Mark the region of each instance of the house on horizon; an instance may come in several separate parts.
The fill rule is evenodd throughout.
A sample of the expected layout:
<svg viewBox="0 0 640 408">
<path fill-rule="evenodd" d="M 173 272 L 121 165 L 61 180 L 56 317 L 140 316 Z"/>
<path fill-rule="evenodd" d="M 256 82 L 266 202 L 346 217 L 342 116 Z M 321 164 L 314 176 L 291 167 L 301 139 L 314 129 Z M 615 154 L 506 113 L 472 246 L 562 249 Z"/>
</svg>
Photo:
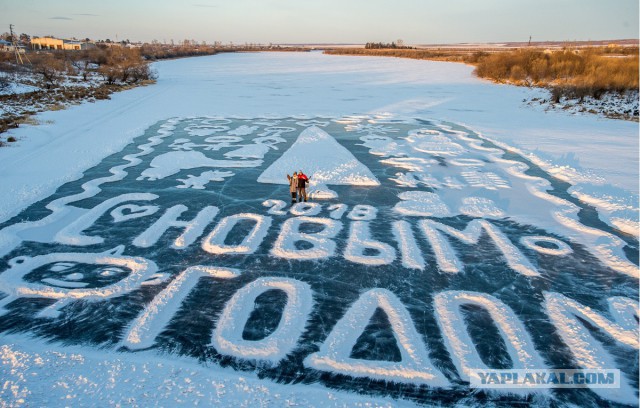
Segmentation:
<svg viewBox="0 0 640 408">
<path fill-rule="evenodd" d="M 0 52 L 13 52 L 17 49 L 18 53 L 25 53 L 25 47 L 20 45 L 16 46 L 14 46 L 11 42 L 4 40 L 0 39 Z"/>
<path fill-rule="evenodd" d="M 0 39 L 0 50 L 3 51 L 9 52 L 10 51 L 9 47 L 13 46 L 12 45 L 10 42 Z"/>
<path fill-rule="evenodd" d="M 46 36 L 44 37 L 33 37 L 31 40 L 31 48 L 34 50 L 81 50 L 95 48 L 95 44 L 85 41 L 62 39 Z"/>
</svg>

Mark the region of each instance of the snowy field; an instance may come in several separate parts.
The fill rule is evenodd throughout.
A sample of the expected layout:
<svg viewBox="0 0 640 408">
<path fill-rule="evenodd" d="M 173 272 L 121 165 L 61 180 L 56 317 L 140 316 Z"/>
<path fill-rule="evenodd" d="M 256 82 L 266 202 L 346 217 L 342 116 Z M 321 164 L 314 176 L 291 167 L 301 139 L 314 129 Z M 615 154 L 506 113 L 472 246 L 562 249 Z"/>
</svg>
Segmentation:
<svg viewBox="0 0 640 408">
<path fill-rule="evenodd" d="M 466 65 L 386 58 L 324 56 L 319 53 L 226 54 L 156 63 L 158 84 L 111 95 L 111 99 L 38 115 L 42 125 L 12 130 L 18 142 L 0 151 L 0 362 L 2 406 L 74 405 L 393 406 L 431 404 L 638 405 L 638 124 L 533 108 L 522 102 L 535 97 L 535 90 L 497 85 L 474 78 Z M 562 368 L 620 369 L 621 388 L 481 390 L 468 387 L 475 369 L 535 369 Z M 291 205 L 286 175 L 301 169 L 311 177 L 310 202 Z"/>
</svg>

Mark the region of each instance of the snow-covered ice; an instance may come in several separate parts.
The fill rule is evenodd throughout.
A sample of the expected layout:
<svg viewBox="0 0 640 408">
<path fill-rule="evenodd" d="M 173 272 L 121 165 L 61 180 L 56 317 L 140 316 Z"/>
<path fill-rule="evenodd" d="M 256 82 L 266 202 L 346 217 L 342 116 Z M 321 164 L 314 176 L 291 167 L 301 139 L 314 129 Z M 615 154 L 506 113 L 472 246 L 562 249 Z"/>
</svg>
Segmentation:
<svg viewBox="0 0 640 408">
<path fill-rule="evenodd" d="M 467 125 L 491 138 L 502 141 L 521 150 L 548 170 L 561 170 L 566 174 L 572 174 L 573 188 L 609 201 L 628 201 L 636 209 L 631 216 L 637 222 L 638 194 L 638 123 L 530 109 L 521 102 L 535 90 L 504 85 L 497 85 L 472 77 L 472 67 L 458 64 L 385 58 L 328 56 L 318 53 L 259 53 L 255 54 L 230 54 L 155 63 L 159 77 L 158 84 L 111 95 L 111 100 L 71 107 L 66 110 L 39 114 L 41 127 L 23 126 L 10 132 L 21 144 L 11 149 L 0 149 L 0 161 L 3 177 L 0 181 L 0 220 L 13 216 L 23 207 L 51 193 L 60 185 L 79 176 L 82 171 L 96 164 L 107 154 L 116 152 L 147 127 L 167 117 L 199 115 L 237 116 L 288 115 L 347 115 L 371 112 L 446 120 Z"/>
<path fill-rule="evenodd" d="M 532 90 L 491 84 L 472 77 L 468 66 L 424 61 L 326 56 L 318 53 L 266 53 L 211 56 L 158 63 L 159 84 L 112 95 L 112 99 L 41 114 L 43 125 L 12 130 L 19 143 L 0 150 L 0 293 L 0 376 L 4 381 L 0 399 L 10 405 L 156 404 L 354 406 L 523 404 L 594 405 L 638 402 L 638 246 L 638 124 L 531 109 L 521 101 Z M 617 390 L 495 390 L 481 395 L 467 386 L 473 368 L 619 368 L 623 386 Z M 286 175 L 301 169 L 311 177 L 311 201 L 291 205 Z"/>
<path fill-rule="evenodd" d="M 376 186 L 380 183 L 367 167 L 363 165 L 345 148 L 319 127 L 313 126 L 304 130 L 289 149 L 260 175 L 257 182 L 266 183 L 288 184 L 287 179 L 283 176 L 299 169 L 312 176 L 309 181 L 312 187 L 314 184 Z"/>
</svg>

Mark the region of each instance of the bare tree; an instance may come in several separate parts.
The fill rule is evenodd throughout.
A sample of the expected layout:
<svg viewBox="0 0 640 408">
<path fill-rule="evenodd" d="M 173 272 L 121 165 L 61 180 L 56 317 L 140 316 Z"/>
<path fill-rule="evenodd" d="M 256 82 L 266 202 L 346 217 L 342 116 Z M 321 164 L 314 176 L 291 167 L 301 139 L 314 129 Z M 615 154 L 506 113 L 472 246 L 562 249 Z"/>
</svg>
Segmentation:
<svg viewBox="0 0 640 408">
<path fill-rule="evenodd" d="M 125 83 L 134 83 L 143 80 L 152 79 L 152 74 L 148 66 L 148 62 L 143 59 L 139 50 L 120 47 L 114 47 L 107 50 L 106 63 L 100 66 L 98 70 L 108 84 L 114 84 L 118 82 Z"/>
<path fill-rule="evenodd" d="M 64 59 L 59 59 L 50 53 L 41 53 L 33 61 L 33 71 L 41 76 L 47 89 L 50 89 L 57 86 L 61 77 L 64 72 L 68 71 L 69 67 Z"/>
</svg>

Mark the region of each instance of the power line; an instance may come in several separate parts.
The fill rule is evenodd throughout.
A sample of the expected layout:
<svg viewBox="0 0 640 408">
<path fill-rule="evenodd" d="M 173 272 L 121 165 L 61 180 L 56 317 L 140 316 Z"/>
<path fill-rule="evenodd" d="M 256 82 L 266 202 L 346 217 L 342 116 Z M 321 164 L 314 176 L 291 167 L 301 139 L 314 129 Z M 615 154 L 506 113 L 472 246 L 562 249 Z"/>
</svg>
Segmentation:
<svg viewBox="0 0 640 408">
<path fill-rule="evenodd" d="M 19 44 L 15 34 L 14 33 L 13 28 L 13 24 L 10 24 L 10 33 L 12 45 L 16 59 L 16 63 L 23 65 L 24 63 L 22 56 L 19 50 Z M 27 55 L 25 53 L 25 58 L 30 65 L 31 65 L 31 63 Z"/>
</svg>

